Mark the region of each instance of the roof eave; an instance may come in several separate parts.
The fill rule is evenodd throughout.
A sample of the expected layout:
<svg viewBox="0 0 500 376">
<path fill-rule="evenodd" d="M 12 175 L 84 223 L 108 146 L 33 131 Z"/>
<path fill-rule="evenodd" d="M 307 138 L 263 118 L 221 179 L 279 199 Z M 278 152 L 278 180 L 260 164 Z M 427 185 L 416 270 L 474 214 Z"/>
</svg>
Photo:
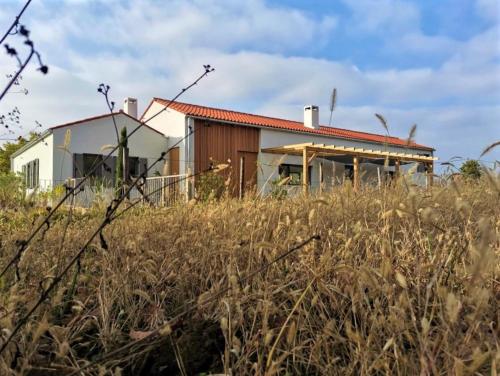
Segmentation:
<svg viewBox="0 0 500 376">
<path fill-rule="evenodd" d="M 46 130 L 40 135 L 40 136 L 35 139 L 30 141 L 27 143 L 22 147 L 15 152 L 11 154 L 10 158 L 11 160 L 18 156 L 36 144 L 44 139 L 51 134 L 52 134 L 52 129 L 50 128 Z"/>
</svg>

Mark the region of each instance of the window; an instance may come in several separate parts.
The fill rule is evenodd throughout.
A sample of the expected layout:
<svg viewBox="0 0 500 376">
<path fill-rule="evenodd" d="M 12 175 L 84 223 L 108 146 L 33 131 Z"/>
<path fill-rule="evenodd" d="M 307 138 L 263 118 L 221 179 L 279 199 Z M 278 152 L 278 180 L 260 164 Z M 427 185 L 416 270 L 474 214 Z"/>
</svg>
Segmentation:
<svg viewBox="0 0 500 376">
<path fill-rule="evenodd" d="M 92 170 L 95 166 L 100 164 L 102 162 L 103 156 L 98 154 L 83 154 L 83 170 L 82 172 L 84 176 L 89 175 L 92 177 L 102 177 L 102 165 L 92 172 Z"/>
<path fill-rule="evenodd" d="M 302 176 L 303 166 L 301 165 L 285 164 L 281 164 L 278 170 L 281 178 L 291 177 L 287 185 L 302 185 Z M 312 166 L 308 166 L 308 184 L 312 183 L 311 182 Z"/>
<path fill-rule="evenodd" d="M 354 179 L 354 166 L 349 164 L 345 164 L 344 167 L 344 175 L 345 179 L 352 180 Z"/>
<path fill-rule="evenodd" d="M 129 162 L 129 175 L 132 177 L 137 177 L 140 175 L 139 171 L 140 169 L 139 158 L 137 157 L 129 157 L 128 164 Z"/>
<path fill-rule="evenodd" d="M 92 177 L 96 178 L 100 181 L 106 184 L 114 184 L 116 172 L 116 166 L 118 162 L 116 156 L 109 157 L 103 164 L 104 156 L 99 154 L 73 154 L 73 178 L 81 178 L 89 174 Z M 129 157 L 129 175 L 132 177 L 137 177 L 147 169 L 147 158 Z M 93 171 L 92 171 L 98 164 L 102 164 Z"/>
<path fill-rule="evenodd" d="M 22 171 L 24 175 L 24 179 L 26 187 L 30 189 L 35 188 L 39 186 L 39 159 L 35 159 L 22 166 Z"/>
</svg>

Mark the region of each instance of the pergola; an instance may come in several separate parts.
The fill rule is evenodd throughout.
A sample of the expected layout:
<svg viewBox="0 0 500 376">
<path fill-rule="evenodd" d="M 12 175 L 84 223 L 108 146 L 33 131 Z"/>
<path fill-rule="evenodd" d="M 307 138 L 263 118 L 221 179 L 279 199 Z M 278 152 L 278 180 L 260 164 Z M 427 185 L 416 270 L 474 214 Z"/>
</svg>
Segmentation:
<svg viewBox="0 0 500 376">
<path fill-rule="evenodd" d="M 261 151 L 265 153 L 269 153 L 285 155 L 302 155 L 303 159 L 302 183 L 304 193 L 308 192 L 309 171 L 308 166 L 316 157 L 352 156 L 353 160 L 353 185 L 355 190 L 358 190 L 360 186 L 359 166 L 361 159 L 378 160 L 385 160 L 394 161 L 395 173 L 396 177 L 400 172 L 400 168 L 401 162 L 412 163 L 422 163 L 426 166 L 427 176 L 427 183 L 430 187 L 433 182 L 433 169 L 434 161 L 438 159 L 437 157 L 406 153 L 401 153 L 379 150 L 366 149 L 362 148 L 320 144 L 310 143 L 294 144 L 268 148 L 263 148 Z"/>
</svg>

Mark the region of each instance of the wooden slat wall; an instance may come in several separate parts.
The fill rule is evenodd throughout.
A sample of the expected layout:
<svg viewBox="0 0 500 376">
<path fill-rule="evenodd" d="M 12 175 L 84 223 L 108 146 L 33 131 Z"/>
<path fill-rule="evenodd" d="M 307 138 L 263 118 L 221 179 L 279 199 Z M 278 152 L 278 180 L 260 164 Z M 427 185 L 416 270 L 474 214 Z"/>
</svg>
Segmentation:
<svg viewBox="0 0 500 376">
<path fill-rule="evenodd" d="M 195 173 L 205 170 L 210 166 L 211 159 L 216 163 L 226 163 L 229 158 L 231 161 L 231 187 L 233 195 L 237 195 L 237 191 L 239 175 L 239 152 L 259 152 L 259 139 L 260 133 L 258 128 L 247 127 L 202 120 L 195 120 L 194 147 L 195 169 Z M 255 166 L 255 171 L 257 170 L 257 166 Z"/>
</svg>

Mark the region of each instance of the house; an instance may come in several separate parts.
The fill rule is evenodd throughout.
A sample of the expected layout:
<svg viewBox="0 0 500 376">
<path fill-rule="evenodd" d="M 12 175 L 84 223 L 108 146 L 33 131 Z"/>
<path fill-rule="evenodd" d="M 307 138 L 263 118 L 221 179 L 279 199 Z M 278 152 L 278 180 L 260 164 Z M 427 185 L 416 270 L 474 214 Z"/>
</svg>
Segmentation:
<svg viewBox="0 0 500 376">
<path fill-rule="evenodd" d="M 304 122 L 281 119 L 179 102 L 170 103 L 162 98 L 154 98 L 142 116 L 143 122 L 158 113 L 155 118 L 147 122 L 149 126 L 168 136 L 170 146 L 178 142 L 179 165 L 174 168 L 182 174 L 190 171 L 195 174 L 201 173 L 215 162 L 231 161 L 232 172 L 231 177 L 233 194 L 243 194 L 247 187 L 257 186 L 259 192 L 265 194 L 271 190 L 271 182 L 282 177 L 289 176 L 288 188 L 313 188 L 328 187 L 358 175 L 360 181 L 371 182 L 380 180 L 380 172 L 384 173 L 384 165 L 389 158 L 389 174 L 397 173 L 401 165 L 419 163 L 418 172 L 432 172 L 434 148 L 398 138 L 319 125 L 319 108 L 315 106 L 304 106 Z M 193 132 L 190 137 L 185 137 L 189 132 Z"/>
<path fill-rule="evenodd" d="M 43 132 L 40 137 L 26 144 L 11 156 L 11 171 L 24 174 L 27 189 L 49 190 L 64 183 L 69 178 L 79 178 L 89 173 L 94 166 L 98 164 L 109 151 L 110 145 L 117 145 L 117 138 L 114 123 L 115 121 L 119 132 L 125 126 L 129 132 L 141 124 L 138 120 L 129 114 L 122 111 L 84 119 L 52 127 Z M 130 175 L 137 176 L 153 162 L 167 146 L 167 139 L 164 135 L 148 126 L 143 126 L 128 140 Z M 117 151 L 102 166 L 92 173 L 93 178 L 104 184 L 113 185 Z M 149 176 L 162 173 L 162 165 L 149 172 Z"/>
<path fill-rule="evenodd" d="M 271 190 L 271 182 L 288 176 L 286 189 L 320 189 L 351 179 L 355 185 L 378 182 L 387 174 L 397 174 L 404 165 L 418 165 L 417 171 L 431 179 L 434 159 L 434 148 L 393 137 L 319 125 L 319 108 L 313 105 L 304 107 L 304 121 L 293 121 L 179 102 L 172 102 L 154 97 L 139 120 L 146 123 L 129 140 L 131 176 L 137 176 L 155 161 L 164 150 L 171 149 L 164 164 L 157 164 L 147 176 L 201 174 L 215 164 L 228 162 L 230 166 L 225 173 L 232 194 L 241 196 L 249 189 L 257 188 L 259 193 L 266 194 Z M 89 172 L 94 162 L 102 159 L 109 145 L 117 145 L 115 122 L 118 131 L 125 125 L 130 132 L 141 123 L 137 119 L 137 100 L 127 97 L 123 111 L 81 120 L 50 128 L 37 139 L 27 144 L 12 156 L 12 171 L 24 172 L 28 188 L 47 189 L 61 183 L 67 178 L 78 178 Z M 116 155 L 104 167 L 93 174 L 96 178 L 113 181 Z"/>
</svg>

